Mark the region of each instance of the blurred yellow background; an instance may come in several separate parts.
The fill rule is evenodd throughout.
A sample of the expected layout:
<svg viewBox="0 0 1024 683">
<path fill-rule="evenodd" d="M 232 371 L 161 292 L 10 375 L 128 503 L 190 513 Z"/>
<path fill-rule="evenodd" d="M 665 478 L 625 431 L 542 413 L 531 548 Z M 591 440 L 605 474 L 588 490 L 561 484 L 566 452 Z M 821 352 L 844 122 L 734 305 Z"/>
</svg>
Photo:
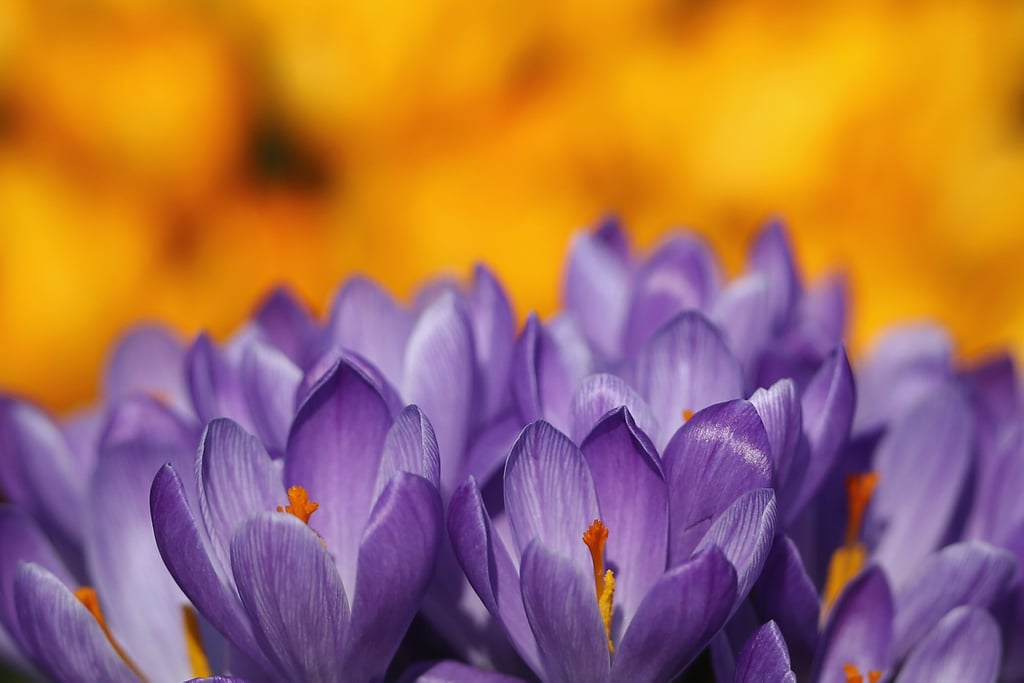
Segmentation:
<svg viewBox="0 0 1024 683">
<path fill-rule="evenodd" d="M 885 323 L 932 316 L 949 325 L 968 356 L 1006 345 L 1024 352 L 1024 2 L 739 3 L 698 0 L 523 2 L 508 0 L 248 0 L 4 0 L 0 11 L 0 384 L 62 410 L 93 397 L 107 349 L 122 328 L 138 319 L 164 318 L 187 336 L 205 326 L 221 336 L 240 322 L 269 285 L 285 280 L 319 311 L 344 275 L 364 271 L 404 297 L 430 274 L 467 272 L 474 260 L 488 260 L 510 288 L 518 311 L 555 309 L 568 236 L 611 208 L 622 214 L 639 246 L 651 246 L 665 230 L 683 223 L 705 233 L 735 273 L 752 234 L 769 214 L 787 218 L 805 274 L 846 269 L 854 292 L 854 346 L 860 349 Z"/>
</svg>

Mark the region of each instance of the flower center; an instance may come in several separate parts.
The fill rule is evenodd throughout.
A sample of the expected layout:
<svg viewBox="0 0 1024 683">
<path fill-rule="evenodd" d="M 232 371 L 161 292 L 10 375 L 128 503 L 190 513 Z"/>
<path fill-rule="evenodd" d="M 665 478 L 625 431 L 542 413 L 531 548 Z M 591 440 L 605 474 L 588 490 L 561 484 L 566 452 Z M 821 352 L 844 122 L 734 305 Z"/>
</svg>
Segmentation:
<svg viewBox="0 0 1024 683">
<path fill-rule="evenodd" d="M 192 671 L 193 677 L 200 678 L 212 676 L 212 671 L 203 646 L 198 617 L 194 608 L 188 605 L 182 605 L 183 619 L 187 651 Z"/>
<path fill-rule="evenodd" d="M 864 514 L 879 480 L 878 474 L 873 472 L 848 475 L 845 483 L 848 501 L 848 517 L 844 545 L 837 549 L 832 556 L 830 561 L 823 599 L 822 620 L 826 616 L 846 584 L 862 569 L 867 557 L 867 550 L 859 539 Z"/>
<path fill-rule="evenodd" d="M 310 500 L 307 491 L 301 486 L 296 485 L 289 488 L 287 493 L 289 504 L 283 507 L 277 505 L 277 511 L 292 514 L 304 523 L 308 525 L 310 517 L 319 507 L 319 503 Z"/>
<path fill-rule="evenodd" d="M 858 667 L 852 664 L 845 664 L 843 668 L 846 679 L 846 683 L 864 683 L 864 677 L 859 671 Z M 868 683 L 878 683 L 883 673 L 879 671 L 872 670 L 868 672 Z"/>
<path fill-rule="evenodd" d="M 615 651 L 611 637 L 611 625 L 613 609 L 613 600 L 615 585 L 614 571 L 604 569 L 604 550 L 608 535 L 608 528 L 599 520 L 595 519 L 581 538 L 590 551 L 594 571 L 595 589 L 598 605 L 605 629 L 609 652 Z"/>
<path fill-rule="evenodd" d="M 82 586 L 74 592 L 77 599 L 81 602 L 94 618 L 115 651 L 133 673 L 144 683 L 147 679 L 122 648 L 111 633 L 103 615 L 95 589 L 89 586 Z"/>
</svg>

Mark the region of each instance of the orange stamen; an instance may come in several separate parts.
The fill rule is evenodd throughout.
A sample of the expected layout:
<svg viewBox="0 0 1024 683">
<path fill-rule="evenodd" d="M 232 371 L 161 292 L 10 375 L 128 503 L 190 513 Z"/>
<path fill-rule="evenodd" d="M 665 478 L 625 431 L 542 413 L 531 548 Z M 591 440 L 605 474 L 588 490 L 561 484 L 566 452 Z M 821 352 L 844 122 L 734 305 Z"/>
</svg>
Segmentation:
<svg viewBox="0 0 1024 683">
<path fill-rule="evenodd" d="M 879 481 L 879 476 L 875 471 L 857 474 L 852 474 L 847 477 L 845 483 L 848 500 L 848 516 L 845 542 L 847 546 L 854 545 L 859 537 L 864 515 L 867 507 Z"/>
<path fill-rule="evenodd" d="M 682 411 L 682 415 L 684 422 L 687 422 L 693 417 L 694 413 L 691 409 L 685 409 Z"/>
<path fill-rule="evenodd" d="M 80 601 L 94 618 L 115 651 L 133 673 L 142 681 L 146 681 L 145 677 L 112 635 L 101 610 L 95 589 L 89 586 L 83 586 L 74 591 L 75 597 Z"/>
<path fill-rule="evenodd" d="M 863 676 L 859 671 L 858 667 L 852 664 L 847 664 L 843 666 L 844 673 L 846 677 L 846 683 L 863 683 Z M 882 676 L 882 672 L 873 670 L 868 672 L 868 683 L 878 683 Z"/>
<path fill-rule="evenodd" d="M 198 678 L 209 677 L 213 675 L 203 646 L 198 618 L 195 609 L 188 605 L 182 605 L 186 647 L 192 671 L 193 677 Z"/>
<path fill-rule="evenodd" d="M 595 519 L 591 526 L 586 531 L 581 538 L 590 551 L 594 571 L 595 591 L 599 609 L 605 629 L 609 652 L 613 652 L 614 648 L 611 636 L 611 624 L 613 612 L 613 601 L 615 586 L 615 579 L 613 570 L 604 570 L 604 550 L 608 535 L 608 528 L 599 520 Z"/>
<path fill-rule="evenodd" d="M 867 560 L 867 549 L 859 540 L 863 520 L 867 507 L 879 481 L 879 475 L 873 472 L 848 475 L 845 483 L 848 501 L 848 514 L 844 545 L 836 550 L 830 559 L 823 598 L 822 622 L 846 584 L 860 572 Z"/>
<path fill-rule="evenodd" d="M 277 506 L 277 511 L 292 514 L 304 523 L 308 525 L 310 517 L 319 507 L 319 503 L 310 500 L 307 491 L 301 486 L 296 485 L 289 488 L 287 492 L 289 503 L 287 506 Z"/>
</svg>

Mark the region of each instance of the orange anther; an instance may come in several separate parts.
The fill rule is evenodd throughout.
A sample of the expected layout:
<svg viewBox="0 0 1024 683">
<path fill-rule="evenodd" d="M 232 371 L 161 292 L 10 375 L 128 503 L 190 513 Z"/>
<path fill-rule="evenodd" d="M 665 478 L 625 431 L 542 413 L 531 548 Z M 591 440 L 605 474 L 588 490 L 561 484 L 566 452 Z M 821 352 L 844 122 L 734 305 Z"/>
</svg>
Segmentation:
<svg viewBox="0 0 1024 683">
<path fill-rule="evenodd" d="M 311 501 L 306 490 L 301 486 L 296 485 L 289 488 L 287 492 L 289 503 L 287 506 L 277 506 L 277 511 L 292 514 L 304 523 L 308 525 L 310 517 L 319 507 L 319 503 Z"/>
</svg>

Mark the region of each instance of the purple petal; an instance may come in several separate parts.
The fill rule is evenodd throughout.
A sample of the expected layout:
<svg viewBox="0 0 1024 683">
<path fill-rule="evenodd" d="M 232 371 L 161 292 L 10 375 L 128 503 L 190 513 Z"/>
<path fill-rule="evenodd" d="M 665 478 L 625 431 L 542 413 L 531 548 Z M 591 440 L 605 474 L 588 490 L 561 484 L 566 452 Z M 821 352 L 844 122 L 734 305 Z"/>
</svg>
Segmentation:
<svg viewBox="0 0 1024 683">
<path fill-rule="evenodd" d="M 693 235 L 677 235 L 660 245 L 637 275 L 626 331 L 625 350 L 630 357 L 640 351 L 648 338 L 664 324 L 683 311 L 694 309 L 703 310 L 717 290 L 721 279 L 720 269 L 711 250 L 703 240 Z"/>
<path fill-rule="evenodd" d="M 777 536 L 767 557 L 762 572 L 753 589 L 752 599 L 759 617 L 775 621 L 786 636 L 793 658 L 801 669 L 811 661 L 818 635 L 819 599 L 816 588 L 806 572 L 798 549 L 789 537 Z"/>
<path fill-rule="evenodd" d="M 397 383 L 402 376 L 406 344 L 412 325 L 409 313 L 399 307 L 391 297 L 371 281 L 360 277 L 353 277 L 346 283 L 335 299 L 326 331 L 333 344 L 354 352 L 364 357 L 380 369 L 390 382 Z"/>
<path fill-rule="evenodd" d="M 315 533 L 293 515 L 281 513 L 264 513 L 243 523 L 236 532 L 231 544 L 231 562 L 239 596 L 249 615 L 259 642 L 267 655 L 290 680 L 336 680 L 337 672 L 346 670 L 342 655 L 342 643 L 349 625 L 349 609 L 344 587 L 333 560 Z"/>
<path fill-rule="evenodd" d="M 20 566 L 15 575 L 14 589 L 16 605 L 22 633 L 37 662 L 53 679 L 63 681 L 101 681 L 113 683 L 138 683 L 138 679 L 111 646 L 96 620 L 62 582 L 47 570 L 28 562 Z"/>
<path fill-rule="evenodd" d="M 782 223 L 774 219 L 766 225 L 757 237 L 751 250 L 749 264 L 750 270 L 764 275 L 768 282 L 768 290 L 771 296 L 766 305 L 770 311 L 776 327 L 785 323 L 792 314 L 795 305 L 801 292 L 801 286 L 794 262 L 792 251 Z"/>
<path fill-rule="evenodd" d="M 247 679 L 235 676 L 224 675 L 190 679 L 184 683 L 250 683 Z"/>
<path fill-rule="evenodd" d="M 544 680 L 554 683 L 560 681 L 585 681 L 599 683 L 608 679 L 610 666 L 608 643 L 594 590 L 592 575 L 583 572 L 569 559 L 547 549 L 542 540 L 537 539 L 524 550 L 521 568 L 522 594 L 527 616 L 537 641 L 544 668 Z"/>
<path fill-rule="evenodd" d="M 459 662 L 449 660 L 430 665 L 427 669 L 420 672 L 413 680 L 417 683 L 523 683 L 521 679 L 491 671 L 482 670 Z"/>
<path fill-rule="evenodd" d="M 170 330 L 158 325 L 140 325 L 130 331 L 121 338 L 111 355 L 104 379 L 104 395 L 106 400 L 112 403 L 135 394 L 144 394 L 158 397 L 180 411 L 188 413 L 191 409 L 185 378 L 185 350 L 181 342 Z"/>
<path fill-rule="evenodd" d="M 719 331 L 697 312 L 686 312 L 661 328 L 649 341 L 637 358 L 635 374 L 638 392 L 647 399 L 662 430 L 656 445 L 663 448 L 672 432 L 684 422 L 684 411 L 696 412 L 709 405 L 742 396 L 743 382 L 739 364 L 728 349 Z"/>
<path fill-rule="evenodd" d="M 504 410 L 509 401 L 509 385 L 511 374 L 516 323 L 508 296 L 498 280 L 486 266 L 481 264 L 476 266 L 470 293 L 471 318 L 476 358 L 477 372 L 481 380 L 481 402 L 480 419 L 489 422 Z"/>
<path fill-rule="evenodd" d="M 281 463 L 272 459 L 258 439 L 245 432 L 239 425 L 228 419 L 222 418 L 211 421 L 204 431 L 199 445 L 196 468 L 198 473 L 198 499 L 200 512 L 209 535 L 213 551 L 223 567 L 230 567 L 230 544 L 237 528 L 243 521 L 258 513 L 274 511 L 278 506 L 287 504 L 286 492 L 282 482 Z"/>
<path fill-rule="evenodd" d="M 754 273 L 733 281 L 719 293 L 709 314 L 709 318 L 720 330 L 727 343 L 744 370 L 745 376 L 753 378 L 761 352 L 766 349 L 773 337 L 777 320 L 773 306 L 773 294 L 766 275 Z"/>
<path fill-rule="evenodd" d="M 695 555 L 686 562 L 671 569 L 656 583 L 643 600 L 629 628 L 622 637 L 615 652 L 612 675 L 613 681 L 670 681 L 693 660 L 723 626 L 732 610 L 736 596 L 735 571 L 718 548 L 713 547 Z"/>
<path fill-rule="evenodd" d="M 539 675 L 543 674 L 536 643 L 527 619 L 521 595 L 518 571 L 500 537 L 496 534 L 485 508 L 475 480 L 471 478 L 457 489 L 453 495 L 448 510 L 448 529 L 454 552 L 470 583 L 491 615 L 500 622 L 514 647 L 526 663 Z"/>
<path fill-rule="evenodd" d="M 887 671 L 890 665 L 893 627 L 893 599 L 884 574 L 878 567 L 871 566 L 847 585 L 835 603 L 822 632 L 812 678 L 823 683 L 847 683 L 843 668 L 847 664 L 855 665 L 863 674 L 870 671 Z"/>
<path fill-rule="evenodd" d="M 106 419 L 106 410 L 99 406 L 93 406 L 72 413 L 64 417 L 60 426 L 66 442 L 74 454 L 74 458 L 79 464 L 82 472 L 91 472 L 94 468 L 99 446 L 101 433 Z"/>
<path fill-rule="evenodd" d="M 868 523 L 884 525 L 885 530 L 874 551 L 874 557 L 887 571 L 894 585 L 900 586 L 931 551 L 939 545 L 953 519 L 957 502 L 969 468 L 972 451 L 972 423 L 968 406 L 956 387 L 948 387 L 923 400 L 887 432 L 877 448 L 874 465 L 880 479 L 868 516 Z"/>
<path fill-rule="evenodd" d="M 467 314 L 454 294 L 448 292 L 431 304 L 419 318 L 409 338 L 405 358 L 405 370 L 401 394 L 407 402 L 418 405 L 430 420 L 436 435 L 439 451 L 443 456 L 441 474 L 444 490 L 449 493 L 457 484 L 461 474 L 459 465 L 464 460 L 471 415 L 474 407 L 474 361 L 475 355 L 472 332 Z"/>
<path fill-rule="evenodd" d="M 1000 633 L 994 620 L 983 610 L 961 607 L 948 614 L 928 635 L 912 653 L 901 670 L 897 681 L 908 683 L 919 681 L 955 681 L 965 683 L 994 683 L 999 675 L 1001 652 Z"/>
<path fill-rule="evenodd" d="M 302 366 L 306 360 L 316 332 L 316 327 L 306 306 L 286 287 L 277 287 L 260 304 L 253 316 L 253 321 L 265 339 L 275 348 L 287 356 L 297 366 Z"/>
<path fill-rule="evenodd" d="M 581 452 L 568 438 L 545 422 L 536 422 L 525 428 L 509 454 L 505 471 L 505 506 L 518 549 L 521 553 L 534 539 L 538 539 L 549 549 L 575 559 L 578 566 L 584 571 L 591 566 L 589 556 L 581 539 L 583 533 L 600 514 L 592 477 Z"/>
<path fill-rule="evenodd" d="M 656 420 L 649 406 L 624 380 L 617 376 L 603 373 L 590 376 L 584 379 L 577 390 L 572 402 L 572 436 L 575 443 L 581 443 L 600 420 L 609 412 L 621 406 L 627 407 L 639 428 L 647 435 L 657 435 L 659 431 Z"/>
<path fill-rule="evenodd" d="M 155 398 L 145 395 L 134 395 L 120 401 L 111 407 L 98 440 L 97 452 L 106 449 L 129 443 L 144 443 L 156 446 L 175 447 L 193 453 L 198 435 L 198 425 L 190 419 L 185 418 Z"/>
<path fill-rule="evenodd" d="M 989 452 L 979 447 L 979 456 L 974 463 L 978 469 L 975 493 L 976 499 L 985 503 L 973 507 L 968 532 L 970 536 L 991 540 L 998 539 L 1024 520 L 1024 498 L 1020 494 L 1024 484 L 1024 429 L 1015 424 L 1015 428 L 1006 431 Z M 993 437 L 992 431 L 979 422 L 976 431 L 981 439 Z"/>
<path fill-rule="evenodd" d="M 320 509 L 311 520 L 312 527 L 323 537 L 337 560 L 343 583 L 348 586 L 354 586 L 359 543 L 370 509 L 385 439 L 392 422 L 390 410 L 379 392 L 368 377 L 342 358 L 318 384 L 299 409 L 289 437 L 284 468 L 285 486 L 304 486 L 311 499 L 320 503 Z"/>
<path fill-rule="evenodd" d="M 430 422 L 416 406 L 408 406 L 400 414 L 387 434 L 383 448 L 383 453 L 374 491 L 373 499 L 376 500 L 395 474 L 405 472 L 417 475 L 429 481 L 436 487 L 440 486 L 439 473 L 440 469 L 438 445 Z"/>
<path fill-rule="evenodd" d="M 372 680 L 382 676 L 419 606 L 433 571 L 440 538 L 443 513 L 436 486 L 421 477 L 400 472 L 390 482 L 375 505 L 359 549 L 358 568 L 352 606 L 352 618 L 345 644 L 345 673 L 353 680 Z"/>
<path fill-rule="evenodd" d="M 206 333 L 201 333 L 189 350 L 186 359 L 186 369 L 189 389 L 195 412 L 203 423 L 219 417 L 229 417 L 240 423 L 248 430 L 252 430 L 248 409 L 248 401 L 241 383 L 239 368 L 229 360 L 229 355 L 246 342 L 244 337 L 233 348 L 218 349 L 213 341 Z"/>
<path fill-rule="evenodd" d="M 813 284 L 800 300 L 798 314 L 804 325 L 818 332 L 823 339 L 830 340 L 832 346 L 846 337 L 849 298 L 846 278 L 842 275 L 832 274 L 824 277 Z"/>
<path fill-rule="evenodd" d="M 746 597 L 761 571 L 773 541 L 776 525 L 776 506 L 774 492 L 770 489 L 757 489 L 742 495 L 721 514 L 698 544 L 696 551 L 713 546 L 719 548 L 736 570 L 737 580 L 737 603 Z"/>
<path fill-rule="evenodd" d="M 822 483 L 835 468 L 837 459 L 848 439 L 854 412 L 856 397 L 852 370 L 843 347 L 838 347 L 824 362 L 805 388 L 801 400 L 804 430 L 809 446 L 809 459 L 798 496 L 786 513 L 788 521 L 792 521 L 818 491 Z"/>
<path fill-rule="evenodd" d="M 1016 561 L 1012 554 L 990 545 L 978 542 L 969 542 L 949 546 L 929 556 L 917 572 L 895 595 L 896 615 L 894 630 L 894 658 L 901 661 L 913 646 L 921 640 L 948 611 L 960 606 L 987 608 L 1005 594 L 1014 576 Z"/>
<path fill-rule="evenodd" d="M 486 484 L 504 465 L 508 454 L 523 426 L 517 415 L 510 415 L 491 423 L 477 436 L 472 445 L 463 468 L 465 477 L 472 476 Z"/>
<path fill-rule="evenodd" d="M 670 493 L 670 533 L 669 550 L 670 564 L 677 564 L 688 557 L 715 520 L 740 496 L 749 491 L 771 486 L 770 444 L 763 425 L 754 407 L 748 401 L 736 400 L 710 407 L 694 415 L 675 435 L 664 451 L 663 462 Z"/>
<path fill-rule="evenodd" d="M 583 454 L 591 473 L 603 522 L 609 531 L 605 549 L 607 564 L 616 572 L 615 602 L 617 611 L 621 610 L 621 628 L 626 629 L 637 607 L 652 585 L 663 575 L 667 562 L 668 522 L 668 491 L 658 458 L 647 436 L 638 430 L 627 409 L 621 407 L 601 421 L 582 445 Z"/>
<path fill-rule="evenodd" d="M 758 388 L 750 398 L 750 402 L 756 410 L 765 428 L 771 448 L 773 472 L 776 488 L 782 488 L 789 479 L 790 471 L 800 441 L 803 420 L 801 406 L 794 383 L 787 378 L 777 382 L 767 389 Z"/>
<path fill-rule="evenodd" d="M 283 353 L 261 343 L 257 342 L 250 345 L 243 357 L 241 372 L 241 381 L 247 400 L 248 411 L 256 432 L 271 451 L 280 454 L 285 450 L 289 429 L 295 414 L 297 392 L 304 373 Z"/>
<path fill-rule="evenodd" d="M 791 668 L 787 644 L 775 622 L 769 621 L 757 630 L 744 646 L 737 659 L 734 683 L 796 683 L 796 677 Z"/>
<path fill-rule="evenodd" d="M 608 358 L 618 357 L 621 349 L 623 328 L 629 311 L 630 277 L 628 263 L 619 252 L 605 242 L 599 234 L 583 233 L 574 237 L 570 250 L 565 283 L 565 307 L 578 322 L 586 337 L 598 352 Z"/>
</svg>

